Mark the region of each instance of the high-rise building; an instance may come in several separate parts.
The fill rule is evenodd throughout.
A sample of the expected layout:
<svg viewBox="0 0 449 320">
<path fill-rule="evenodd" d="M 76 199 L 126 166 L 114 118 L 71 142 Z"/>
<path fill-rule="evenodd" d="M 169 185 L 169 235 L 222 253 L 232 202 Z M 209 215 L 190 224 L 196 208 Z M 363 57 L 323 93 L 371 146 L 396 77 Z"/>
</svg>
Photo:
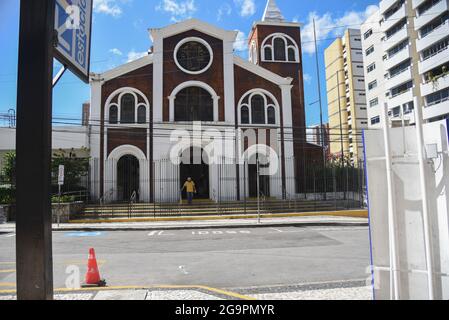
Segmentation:
<svg viewBox="0 0 449 320">
<path fill-rule="evenodd" d="M 416 49 L 419 55 L 420 60 L 418 64 L 418 68 L 420 79 L 420 89 L 422 97 L 421 103 L 424 105 L 423 114 L 424 121 L 436 121 L 444 118 L 448 118 L 449 114 L 449 18 L 449 0 L 413 0 L 412 5 L 415 12 L 414 17 L 414 27 L 418 34 L 416 42 Z"/>
<path fill-rule="evenodd" d="M 393 124 L 402 125 L 414 124 L 414 98 L 418 97 L 418 103 L 423 109 L 424 120 L 428 122 L 441 119 L 447 117 L 449 113 L 449 77 L 448 79 L 449 55 L 447 49 L 449 45 L 449 33 L 448 25 L 449 13 L 448 8 L 449 0 L 381 0 L 379 11 L 373 14 L 362 26 L 362 44 L 364 56 L 366 86 L 369 124 L 371 129 L 381 126 L 381 111 L 385 104 L 388 106 L 388 113 Z"/>
<path fill-rule="evenodd" d="M 362 130 L 367 127 L 366 102 L 363 59 L 360 30 L 354 29 L 348 29 L 342 38 L 337 38 L 325 51 L 326 80 L 327 92 L 330 138 L 330 153 L 334 155 L 343 155 L 350 158 L 355 162 L 363 158 L 363 148 L 361 138 Z"/>
<path fill-rule="evenodd" d="M 369 72 L 365 72 L 366 96 L 367 110 L 368 124 L 370 128 L 378 128 L 381 124 L 381 108 L 384 104 L 386 100 L 384 85 L 385 87 L 384 74 L 383 57 L 384 55 L 381 42 L 383 35 L 380 28 L 380 12 L 376 11 L 361 27 L 362 43 L 364 58 L 364 66 L 377 66 Z"/>
</svg>

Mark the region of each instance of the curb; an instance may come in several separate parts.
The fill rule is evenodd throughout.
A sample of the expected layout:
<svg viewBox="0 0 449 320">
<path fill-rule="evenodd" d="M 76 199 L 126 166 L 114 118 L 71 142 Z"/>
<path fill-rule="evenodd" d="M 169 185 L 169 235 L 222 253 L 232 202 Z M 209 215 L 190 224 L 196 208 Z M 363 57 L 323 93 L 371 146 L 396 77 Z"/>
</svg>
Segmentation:
<svg viewBox="0 0 449 320">
<path fill-rule="evenodd" d="M 251 214 L 249 215 L 234 215 L 212 216 L 170 217 L 148 218 L 112 219 L 81 220 L 74 220 L 69 222 L 69 224 L 92 224 L 123 223 L 156 222 L 165 222 L 188 221 L 203 221 L 226 220 L 253 219 L 260 217 L 256 214 Z M 329 216 L 338 217 L 368 218 L 368 210 L 348 210 L 346 211 L 313 212 L 278 214 L 261 214 L 260 218 L 281 218 L 304 217 Z"/>
<path fill-rule="evenodd" d="M 366 227 L 370 224 L 361 222 L 319 222 L 278 222 L 280 223 L 242 224 L 238 224 L 228 225 L 224 224 L 216 225 L 173 226 L 156 226 L 134 227 L 114 227 L 110 228 L 106 227 L 94 227 L 62 228 L 58 229 L 53 227 L 53 232 L 83 231 L 87 232 L 92 231 L 98 232 L 105 231 L 151 231 L 190 230 L 217 229 L 232 229 L 249 228 L 253 229 L 258 228 L 277 227 L 281 226 L 306 227 L 318 227 L 322 226 L 333 227 L 339 226 L 340 227 Z"/>
</svg>

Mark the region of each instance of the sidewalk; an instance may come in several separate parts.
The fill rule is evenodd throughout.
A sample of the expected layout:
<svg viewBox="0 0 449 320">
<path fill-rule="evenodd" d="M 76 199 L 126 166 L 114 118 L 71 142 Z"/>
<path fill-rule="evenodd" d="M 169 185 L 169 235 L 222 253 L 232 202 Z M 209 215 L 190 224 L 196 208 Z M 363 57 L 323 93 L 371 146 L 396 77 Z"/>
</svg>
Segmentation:
<svg viewBox="0 0 449 320">
<path fill-rule="evenodd" d="M 368 226 L 368 218 L 347 217 L 327 216 L 322 216 L 293 217 L 279 218 L 263 218 L 260 223 L 255 219 L 240 219 L 206 220 L 202 221 L 198 220 L 186 221 L 182 220 L 178 221 L 152 222 L 120 222 L 100 223 L 90 222 L 92 223 L 68 224 L 53 225 L 53 231 L 130 231 L 139 230 L 144 231 L 163 230 L 199 229 L 210 228 L 252 228 L 265 227 L 288 226 Z M 15 232 L 15 223 L 0 224 L 0 233 L 11 233 Z"/>
<path fill-rule="evenodd" d="M 361 280 L 354 281 L 348 281 L 340 281 L 306 284 L 302 284 L 289 287 L 257 287 L 242 289 L 237 288 L 233 289 L 220 289 L 204 286 L 184 286 L 180 285 L 168 286 L 156 286 L 148 288 L 129 287 L 101 288 L 73 290 L 61 289 L 55 291 L 54 300 L 153 300 L 162 301 L 166 300 L 175 301 L 198 300 L 273 300 L 372 300 L 372 288 L 366 285 L 365 281 Z M 0 300 L 16 300 L 15 292 L 8 294 L 0 294 Z"/>
</svg>

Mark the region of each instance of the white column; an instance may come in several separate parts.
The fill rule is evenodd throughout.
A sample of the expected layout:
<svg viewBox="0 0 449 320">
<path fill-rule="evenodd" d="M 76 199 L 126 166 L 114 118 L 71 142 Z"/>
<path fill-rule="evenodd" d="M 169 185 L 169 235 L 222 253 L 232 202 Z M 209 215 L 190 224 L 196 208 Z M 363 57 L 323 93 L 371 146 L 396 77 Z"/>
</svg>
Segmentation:
<svg viewBox="0 0 449 320">
<path fill-rule="evenodd" d="M 153 56 L 153 116 L 154 122 L 162 122 L 163 118 L 163 39 L 158 35 L 153 41 L 153 49 L 154 47 Z"/>
<path fill-rule="evenodd" d="M 224 54 L 223 58 L 224 68 L 224 98 L 225 118 L 225 122 L 233 124 L 235 123 L 235 113 L 234 76 L 234 64 L 233 39 L 226 39 L 224 42 Z"/>
<path fill-rule="evenodd" d="M 293 157 L 294 157 L 293 131 L 292 127 L 293 123 L 291 90 L 293 86 L 291 85 L 280 85 L 282 96 L 283 125 L 284 127 L 284 148 L 285 164 L 286 184 L 286 188 L 287 196 L 293 197 L 295 193 L 295 189 L 294 178 L 294 174 L 295 174 Z"/>
</svg>

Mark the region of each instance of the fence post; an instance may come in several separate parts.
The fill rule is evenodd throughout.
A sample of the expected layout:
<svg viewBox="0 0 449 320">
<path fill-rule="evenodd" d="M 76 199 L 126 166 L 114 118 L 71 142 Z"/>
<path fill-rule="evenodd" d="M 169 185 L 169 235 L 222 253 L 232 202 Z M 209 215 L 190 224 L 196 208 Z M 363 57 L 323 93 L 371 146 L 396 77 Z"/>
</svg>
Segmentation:
<svg viewBox="0 0 449 320">
<path fill-rule="evenodd" d="M 332 171 L 333 182 L 334 196 L 335 210 L 338 210 L 337 196 L 337 192 L 336 177 L 336 168 L 334 167 L 333 166 Z"/>
<path fill-rule="evenodd" d="M 314 211 L 316 211 L 316 196 L 317 198 L 316 189 L 316 184 L 315 169 L 315 165 L 313 168 L 313 186 L 314 202 Z"/>
</svg>

